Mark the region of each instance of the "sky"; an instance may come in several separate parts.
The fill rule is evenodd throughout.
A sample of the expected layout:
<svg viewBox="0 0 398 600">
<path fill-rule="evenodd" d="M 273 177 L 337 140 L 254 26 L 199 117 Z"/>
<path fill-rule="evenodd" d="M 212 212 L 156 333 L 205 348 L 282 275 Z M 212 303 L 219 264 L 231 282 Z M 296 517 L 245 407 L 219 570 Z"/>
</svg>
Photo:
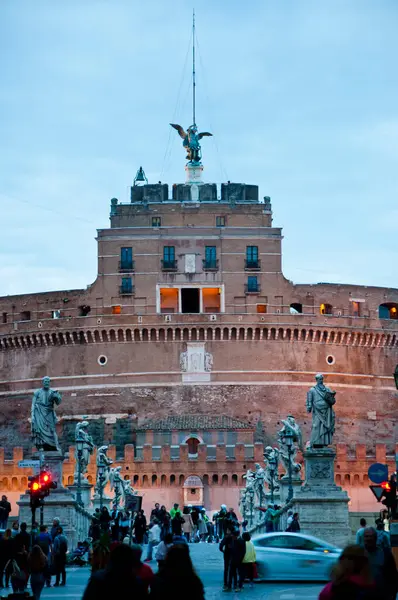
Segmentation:
<svg viewBox="0 0 398 600">
<path fill-rule="evenodd" d="M 297 283 L 331 282 L 398 287 L 398 78 L 396 62 L 398 54 L 398 3 L 394 0 L 250 0 L 203 0 L 195 5 L 197 30 L 197 122 L 200 130 L 211 131 L 215 137 L 203 139 L 204 180 L 219 183 L 228 180 L 260 185 L 260 196 L 271 196 L 275 226 L 283 227 L 283 270 L 286 277 Z M 83 288 L 96 278 L 96 230 L 109 226 L 110 198 L 125 202 L 137 168 L 142 165 L 150 182 L 183 182 L 185 161 L 181 141 L 169 122 L 191 125 L 191 34 L 192 0 L 0 0 L 0 295 Z"/>
</svg>

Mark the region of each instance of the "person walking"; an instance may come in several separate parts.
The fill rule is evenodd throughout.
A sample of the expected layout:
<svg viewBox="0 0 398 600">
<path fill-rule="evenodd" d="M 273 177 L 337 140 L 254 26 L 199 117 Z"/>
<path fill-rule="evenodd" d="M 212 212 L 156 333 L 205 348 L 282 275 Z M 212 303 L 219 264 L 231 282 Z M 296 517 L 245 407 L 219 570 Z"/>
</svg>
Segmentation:
<svg viewBox="0 0 398 600">
<path fill-rule="evenodd" d="M 219 549 L 223 554 L 224 565 L 223 580 L 224 580 L 223 591 L 228 591 L 229 571 L 230 571 L 231 563 L 232 538 L 232 535 L 230 531 L 231 530 L 227 530 L 219 545 Z"/>
<path fill-rule="evenodd" d="M 377 600 L 379 598 L 375 584 L 372 577 L 369 559 L 364 548 L 358 545 L 349 545 L 343 551 L 338 560 L 337 564 L 332 572 L 332 580 L 324 587 L 319 596 L 319 600 Z"/>
<path fill-rule="evenodd" d="M 357 530 L 356 535 L 356 545 L 358 545 L 362 547 L 364 547 L 364 542 L 363 538 L 365 529 L 367 525 L 366 519 L 361 517 L 360 522 L 360 528 Z"/>
<path fill-rule="evenodd" d="M 161 538 L 163 541 L 165 537 L 170 531 L 170 515 L 167 511 L 165 506 L 163 504 L 160 509 L 159 523 L 161 528 Z"/>
<path fill-rule="evenodd" d="M 293 516 L 291 523 L 289 526 L 286 531 L 289 532 L 295 533 L 300 532 L 299 515 L 298 513 L 294 513 Z"/>
<path fill-rule="evenodd" d="M 35 544 L 39 545 L 46 557 L 49 567 L 52 563 L 52 540 L 50 534 L 49 534 L 45 525 L 40 525 L 40 532 L 36 539 Z M 46 586 L 51 588 L 51 573 L 49 568 L 46 574 Z"/>
<path fill-rule="evenodd" d="M 228 589 L 230 590 L 234 587 L 235 592 L 241 591 L 243 587 L 244 576 L 243 561 L 246 551 L 246 544 L 239 534 L 239 530 L 235 529 L 232 533 L 231 559 L 228 582 Z"/>
<path fill-rule="evenodd" d="M 184 507 L 183 512 L 183 516 L 184 522 L 182 525 L 182 529 L 188 543 L 191 542 L 194 525 L 192 518 L 192 516 L 188 507 Z"/>
<path fill-rule="evenodd" d="M 174 516 L 171 520 L 171 527 L 173 535 L 180 536 L 182 535 L 182 525 L 183 525 L 185 521 L 183 517 L 182 516 L 181 512 L 177 511 Z"/>
<path fill-rule="evenodd" d="M 144 562 L 151 562 L 153 555 L 153 548 L 160 543 L 160 536 L 161 530 L 156 518 L 151 525 L 148 534 L 148 547 L 147 556 Z"/>
<path fill-rule="evenodd" d="M 256 553 L 254 545 L 251 539 L 250 533 L 246 532 L 242 533 L 242 538 L 245 543 L 245 554 L 243 559 L 242 564 L 244 568 L 244 574 L 249 581 L 250 587 L 253 587 L 253 579 L 257 576 L 256 559 Z"/>
<path fill-rule="evenodd" d="M 142 509 L 138 511 L 138 512 L 134 520 L 134 531 L 135 539 L 136 543 L 141 545 L 143 544 L 144 536 L 146 532 L 147 524 L 146 518 Z"/>
<path fill-rule="evenodd" d="M 379 600 L 395 600 L 398 589 L 398 577 L 396 564 L 390 548 L 382 548 L 377 545 L 377 531 L 371 527 L 367 527 L 364 532 L 364 547 L 369 560 L 371 573 L 377 589 Z"/>
<path fill-rule="evenodd" d="M 171 533 L 167 533 L 164 539 L 160 542 L 156 548 L 155 557 L 157 561 L 158 565 L 158 570 L 162 569 L 164 565 L 167 553 L 169 549 L 173 544 L 173 536 Z"/>
<path fill-rule="evenodd" d="M 380 519 L 376 520 L 377 542 L 377 546 L 390 549 L 391 547 L 391 541 L 389 532 L 385 531 L 384 529 L 384 525 L 383 520 Z"/>
<path fill-rule="evenodd" d="M 55 568 L 56 580 L 55 586 L 58 587 L 59 585 L 64 586 L 66 585 L 66 557 L 68 549 L 68 544 L 67 539 L 63 532 L 63 528 L 59 526 L 56 538 L 55 536 L 53 551 L 54 549 L 54 564 Z"/>
<path fill-rule="evenodd" d="M 108 509 L 106 506 L 103 506 L 100 512 L 99 519 L 100 525 L 102 532 L 109 532 L 110 523 L 112 519 Z"/>
<path fill-rule="evenodd" d="M 16 552 L 24 547 L 26 551 L 29 551 L 31 544 L 31 535 L 27 531 L 27 523 L 22 522 L 20 528 L 20 532 L 15 536 L 14 541 L 14 546 Z"/>
<path fill-rule="evenodd" d="M 14 557 L 11 563 L 12 572 L 11 573 L 11 583 L 14 594 L 20 593 L 24 592 L 29 577 L 28 560 L 28 554 L 24 546 L 16 551 L 14 549 Z"/>
<path fill-rule="evenodd" d="M 10 528 L 7 528 L 2 538 L 0 538 L 0 588 L 8 588 L 10 579 L 11 572 L 10 567 L 10 562 L 13 558 L 14 554 L 14 541 L 12 538 L 12 533 Z M 4 578 L 5 580 L 5 587 L 4 584 Z"/>
<path fill-rule="evenodd" d="M 84 592 L 82 600 L 108 600 L 112 598 L 120 600 L 131 598 L 135 600 L 145 600 L 147 596 L 143 582 L 134 574 L 134 567 L 136 555 L 132 547 L 123 544 L 119 544 L 110 552 L 109 561 L 106 569 L 100 570 L 94 573 L 91 577 Z"/>
<path fill-rule="evenodd" d="M 167 599 L 180 600 L 205 600 L 204 589 L 202 582 L 196 573 L 193 567 L 189 552 L 189 546 L 186 544 L 172 546 L 168 551 L 163 568 L 156 574 L 152 583 L 150 597 L 151 600 L 163 600 Z"/>
<path fill-rule="evenodd" d="M 124 509 L 121 513 L 119 526 L 120 528 L 120 539 L 123 540 L 127 536 L 128 536 L 130 529 L 130 515 L 129 511 L 125 510 Z"/>
<path fill-rule="evenodd" d="M 51 526 L 50 534 L 52 541 L 53 543 L 57 534 L 58 529 L 60 526 L 60 522 L 59 518 L 54 518 L 53 521 L 52 528 Z"/>
<path fill-rule="evenodd" d="M 170 516 L 173 520 L 178 513 L 181 517 L 182 516 L 181 509 L 180 511 L 179 504 L 177 503 L 175 503 L 173 507 L 170 511 Z"/>
<path fill-rule="evenodd" d="M 160 520 L 161 512 L 160 505 L 159 503 L 155 503 L 155 505 L 154 510 L 153 508 L 150 515 L 150 519 L 151 523 L 155 518 L 160 524 Z"/>
<path fill-rule="evenodd" d="M 30 576 L 30 583 L 33 595 L 35 600 L 39 600 L 46 580 L 46 571 L 48 567 L 47 559 L 39 545 L 34 545 L 28 557 L 28 565 Z"/>
<path fill-rule="evenodd" d="M 154 576 L 154 574 L 150 566 L 146 564 L 141 561 L 142 552 L 142 548 L 139 544 L 135 544 L 131 546 L 133 553 L 133 559 L 132 563 L 133 573 L 136 577 L 140 579 L 143 584 L 146 593 L 148 594 L 149 587 L 151 586 Z"/>
<path fill-rule="evenodd" d="M 11 505 L 6 495 L 2 495 L 2 497 L 0 503 L 0 529 L 2 529 L 6 530 L 8 521 L 9 515 L 11 512 Z"/>
</svg>

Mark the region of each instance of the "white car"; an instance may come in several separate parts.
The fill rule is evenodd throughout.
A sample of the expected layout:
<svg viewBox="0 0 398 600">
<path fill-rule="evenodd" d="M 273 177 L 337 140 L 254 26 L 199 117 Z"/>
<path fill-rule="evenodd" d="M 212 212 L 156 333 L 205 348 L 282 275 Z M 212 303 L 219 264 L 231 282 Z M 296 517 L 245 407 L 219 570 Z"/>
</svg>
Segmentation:
<svg viewBox="0 0 398 600">
<path fill-rule="evenodd" d="M 322 540 L 306 534 L 277 532 L 260 535 L 252 539 L 256 552 L 258 575 L 259 580 L 311 580 L 322 581 L 330 579 L 331 570 L 341 554 L 341 550 Z"/>
</svg>

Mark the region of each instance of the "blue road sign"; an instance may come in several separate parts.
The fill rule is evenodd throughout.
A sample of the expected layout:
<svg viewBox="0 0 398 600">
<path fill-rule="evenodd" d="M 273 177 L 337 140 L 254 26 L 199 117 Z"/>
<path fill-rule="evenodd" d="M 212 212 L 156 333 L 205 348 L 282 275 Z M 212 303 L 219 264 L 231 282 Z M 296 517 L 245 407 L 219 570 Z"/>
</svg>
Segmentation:
<svg viewBox="0 0 398 600">
<path fill-rule="evenodd" d="M 373 463 L 368 470 L 368 476 L 371 481 L 377 484 L 381 483 L 388 480 L 388 466 L 384 464 L 378 463 Z"/>
</svg>

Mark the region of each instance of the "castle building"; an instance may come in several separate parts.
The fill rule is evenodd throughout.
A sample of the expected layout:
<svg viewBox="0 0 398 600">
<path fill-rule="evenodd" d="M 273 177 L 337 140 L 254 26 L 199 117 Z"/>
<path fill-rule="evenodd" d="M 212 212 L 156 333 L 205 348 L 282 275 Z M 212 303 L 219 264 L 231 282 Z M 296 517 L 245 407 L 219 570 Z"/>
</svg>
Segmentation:
<svg viewBox="0 0 398 600">
<path fill-rule="evenodd" d="M 0 483 L 10 491 L 23 485 L 28 472 L 19 471 L 11 450 L 30 455 L 29 417 L 32 394 L 45 374 L 52 376 L 52 386 L 64 395 L 58 410 L 59 436 L 65 451 L 72 445 L 75 423 L 86 415 L 96 443 L 114 443 L 115 459 L 121 459 L 127 476 L 133 472 L 135 484 L 153 501 L 160 488 L 173 490 L 162 497 L 183 502 L 184 484 L 190 476 L 201 480 L 206 508 L 213 509 L 223 500 L 236 504 L 244 470 L 262 458 L 262 444 L 275 443 L 281 419 L 291 412 L 302 427 L 305 439 L 309 438 L 310 418 L 306 413 L 305 398 L 317 372 L 324 372 L 326 384 L 337 391 L 335 443 L 343 444 L 340 482 L 355 498 L 355 512 L 378 510 L 367 484 L 368 456 L 384 453 L 385 462 L 394 462 L 397 415 L 397 395 L 392 374 L 398 361 L 398 289 L 326 283 L 295 285 L 282 274 L 282 229 L 274 225 L 270 197 L 260 198 L 258 186 L 239 183 L 201 183 L 202 163 L 187 164 L 187 181 L 181 184 L 147 183 L 141 169 L 131 189 L 131 200 L 127 205 L 111 199 L 109 228 L 98 230 L 98 276 L 86 289 L 0 297 L 0 443 L 5 449 L 5 458 L 0 463 Z"/>
</svg>

